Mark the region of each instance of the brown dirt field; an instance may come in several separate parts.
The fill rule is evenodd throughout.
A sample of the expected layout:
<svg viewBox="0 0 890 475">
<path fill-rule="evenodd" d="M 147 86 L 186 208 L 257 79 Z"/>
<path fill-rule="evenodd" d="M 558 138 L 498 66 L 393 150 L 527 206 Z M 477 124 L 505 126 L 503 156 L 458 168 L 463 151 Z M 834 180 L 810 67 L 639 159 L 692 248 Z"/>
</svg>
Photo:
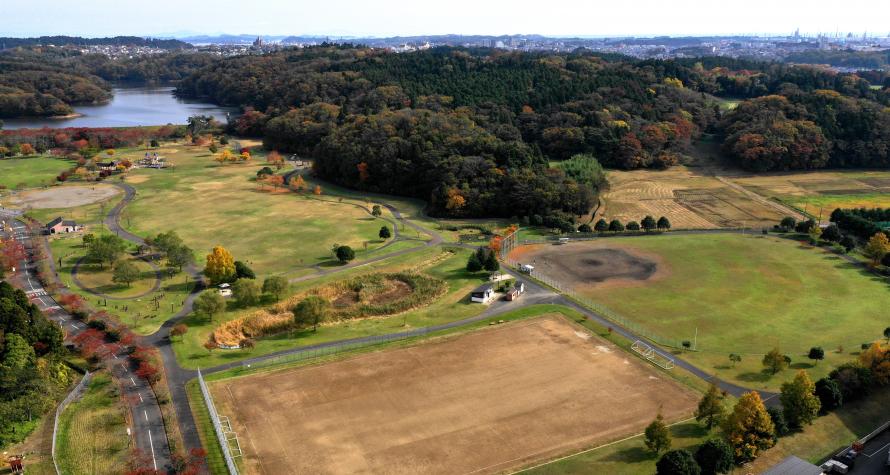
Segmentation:
<svg viewBox="0 0 890 475">
<path fill-rule="evenodd" d="M 609 171 L 610 189 L 602 197 L 603 203 L 595 218 L 618 219 L 625 223 L 629 221 L 640 221 L 646 214 L 654 217 L 667 216 L 675 229 L 692 229 L 747 226 L 769 226 L 780 220 L 785 215 L 772 207 L 756 201 L 700 169 L 679 166 L 666 170 Z"/>
<path fill-rule="evenodd" d="M 119 189 L 109 185 L 98 184 L 94 185 L 61 186 L 40 190 L 27 191 L 10 198 L 10 204 L 17 207 L 32 209 L 44 209 L 71 208 L 100 202 L 115 196 L 120 193 Z"/>
<path fill-rule="evenodd" d="M 644 254 L 639 250 L 614 241 L 608 242 L 587 241 L 562 244 L 544 244 L 521 246 L 513 250 L 509 256 L 511 260 L 534 265 L 537 272 L 570 286 L 577 291 L 590 288 L 619 287 L 638 285 L 661 279 L 669 275 L 669 270 L 661 257 L 655 254 Z"/>
<path fill-rule="evenodd" d="M 230 417 L 243 449 L 247 474 L 317 473 L 494 473 L 642 431 L 660 409 L 667 419 L 676 420 L 690 415 L 699 397 L 641 361 L 556 315 L 486 329 L 417 346 L 371 353 L 328 364 L 280 371 L 211 383 L 220 413 Z"/>
</svg>

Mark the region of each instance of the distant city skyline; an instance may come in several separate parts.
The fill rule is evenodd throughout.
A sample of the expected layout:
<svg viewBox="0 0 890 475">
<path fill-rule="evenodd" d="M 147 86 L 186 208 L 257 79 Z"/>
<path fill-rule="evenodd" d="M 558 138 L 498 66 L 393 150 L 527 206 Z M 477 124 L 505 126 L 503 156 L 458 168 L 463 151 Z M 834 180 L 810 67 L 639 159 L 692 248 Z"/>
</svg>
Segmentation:
<svg viewBox="0 0 890 475">
<path fill-rule="evenodd" d="M 415 0 L 342 0 L 338 1 L 236 0 L 193 1 L 155 0 L 147 2 L 116 0 L 1 0 L 0 13 L 7 20 L 0 32 L 0 36 L 19 36 L 66 35 L 92 37 L 123 35 L 174 37 L 197 35 L 238 34 L 380 37 L 452 34 L 476 35 L 535 34 L 560 37 L 671 36 L 789 35 L 798 28 L 802 35 L 848 33 L 887 36 L 890 32 L 890 2 L 885 0 L 807 1 L 749 0 L 733 8 L 724 3 L 688 0 L 639 0 L 635 2 L 613 2 L 573 0 L 553 3 L 534 0 L 497 0 L 479 1 L 461 0 L 432 4 Z"/>
</svg>

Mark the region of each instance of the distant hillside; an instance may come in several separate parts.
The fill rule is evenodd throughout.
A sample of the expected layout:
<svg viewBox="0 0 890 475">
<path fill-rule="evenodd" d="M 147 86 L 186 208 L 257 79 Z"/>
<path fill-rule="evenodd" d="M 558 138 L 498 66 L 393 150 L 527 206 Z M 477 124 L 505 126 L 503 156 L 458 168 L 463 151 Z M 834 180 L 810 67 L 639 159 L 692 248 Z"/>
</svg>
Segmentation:
<svg viewBox="0 0 890 475">
<path fill-rule="evenodd" d="M 192 48 L 191 44 L 175 39 L 159 39 L 130 36 L 122 36 L 99 38 L 89 38 L 66 36 L 40 36 L 42 37 L 26 38 L 0 37 L 0 49 L 5 49 L 26 46 L 45 45 L 68 46 L 90 46 L 103 45 L 126 46 L 147 46 L 164 49 L 175 49 Z"/>
<path fill-rule="evenodd" d="M 826 64 L 837 67 L 876 69 L 890 69 L 890 50 L 876 51 L 855 51 L 851 50 L 831 51 L 814 50 L 792 54 L 785 58 L 787 62 L 806 64 Z"/>
</svg>

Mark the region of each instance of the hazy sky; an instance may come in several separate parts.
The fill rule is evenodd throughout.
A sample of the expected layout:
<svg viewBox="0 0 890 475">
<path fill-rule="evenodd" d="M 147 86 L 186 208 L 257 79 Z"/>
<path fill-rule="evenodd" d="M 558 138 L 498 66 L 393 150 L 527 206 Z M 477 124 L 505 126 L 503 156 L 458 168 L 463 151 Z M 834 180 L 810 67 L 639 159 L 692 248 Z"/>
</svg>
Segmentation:
<svg viewBox="0 0 890 475">
<path fill-rule="evenodd" d="M 457 33 L 466 34 L 540 34 L 553 36 L 684 35 L 774 33 L 788 34 L 797 27 L 804 33 L 840 31 L 884 35 L 890 34 L 890 0 L 743 0 L 739 1 L 651 0 L 447 0 L 439 1 L 405 0 L 193 0 L 0 0 L 0 36 L 29 36 L 63 34 L 92 37 L 124 34 L 146 36 L 229 33 L 393 36 L 404 35 Z"/>
</svg>

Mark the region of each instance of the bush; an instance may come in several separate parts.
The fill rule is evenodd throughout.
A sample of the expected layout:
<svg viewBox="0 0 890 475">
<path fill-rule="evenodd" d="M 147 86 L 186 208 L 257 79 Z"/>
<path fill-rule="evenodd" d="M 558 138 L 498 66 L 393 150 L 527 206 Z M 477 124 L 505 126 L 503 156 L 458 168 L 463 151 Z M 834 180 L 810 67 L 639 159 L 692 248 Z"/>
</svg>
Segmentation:
<svg viewBox="0 0 890 475">
<path fill-rule="evenodd" d="M 578 232 L 585 233 L 591 233 L 592 231 L 592 227 L 591 229 L 590 225 L 585 223 L 586 224 L 581 224 L 578 228 Z"/>
<path fill-rule="evenodd" d="M 815 385 L 815 395 L 820 399 L 822 413 L 827 413 L 842 406 L 843 404 L 843 395 L 839 383 L 833 379 L 826 377 L 817 381 Z"/>
<path fill-rule="evenodd" d="M 773 423 L 775 429 L 775 433 L 777 437 L 783 437 L 789 433 L 789 427 L 785 418 L 783 412 L 780 408 L 774 407 L 768 407 L 767 411 Z"/>
<path fill-rule="evenodd" d="M 346 263 L 352 260 L 354 260 L 355 256 L 354 250 L 350 247 L 345 245 L 337 248 L 336 253 L 337 259 L 342 263 Z"/>
<path fill-rule="evenodd" d="M 255 272 L 242 261 L 236 261 L 234 262 L 236 277 L 236 279 L 255 279 L 256 277 Z"/>
</svg>

